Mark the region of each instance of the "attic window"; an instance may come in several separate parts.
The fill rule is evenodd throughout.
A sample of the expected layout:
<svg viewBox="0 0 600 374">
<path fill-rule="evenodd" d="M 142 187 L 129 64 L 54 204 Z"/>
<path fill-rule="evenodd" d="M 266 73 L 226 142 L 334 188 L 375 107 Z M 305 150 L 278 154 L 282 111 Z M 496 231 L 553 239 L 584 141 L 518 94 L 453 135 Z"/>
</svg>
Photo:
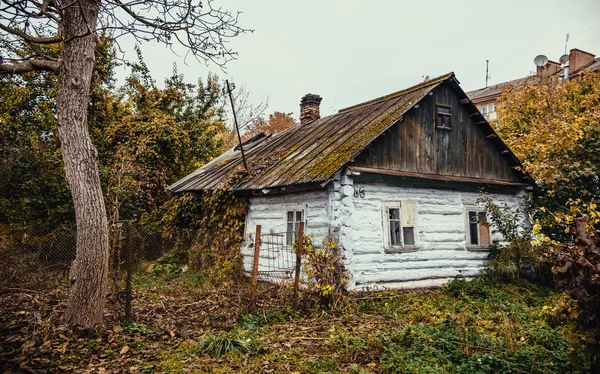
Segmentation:
<svg viewBox="0 0 600 374">
<path fill-rule="evenodd" d="M 436 104 L 436 128 L 438 129 L 451 130 L 451 107 L 449 106 L 442 105 Z"/>
</svg>

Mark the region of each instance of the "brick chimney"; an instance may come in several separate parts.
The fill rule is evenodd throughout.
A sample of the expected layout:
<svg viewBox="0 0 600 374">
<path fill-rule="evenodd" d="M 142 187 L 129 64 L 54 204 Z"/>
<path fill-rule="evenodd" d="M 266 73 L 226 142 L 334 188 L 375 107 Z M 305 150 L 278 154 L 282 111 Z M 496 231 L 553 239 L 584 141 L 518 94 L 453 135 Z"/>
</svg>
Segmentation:
<svg viewBox="0 0 600 374">
<path fill-rule="evenodd" d="M 320 118 L 320 105 L 322 98 L 318 95 L 312 94 L 308 94 L 301 98 L 300 107 L 300 124 L 304 125 L 309 123 Z"/>
<path fill-rule="evenodd" d="M 570 73 L 574 73 L 579 69 L 589 64 L 594 61 L 596 55 L 577 49 L 571 49 L 569 55 L 569 69 Z"/>
<path fill-rule="evenodd" d="M 541 77 L 548 77 L 560 71 L 561 67 L 559 63 L 552 61 L 548 61 L 547 65 L 541 66 L 537 66 L 536 72 L 536 76 Z"/>
</svg>

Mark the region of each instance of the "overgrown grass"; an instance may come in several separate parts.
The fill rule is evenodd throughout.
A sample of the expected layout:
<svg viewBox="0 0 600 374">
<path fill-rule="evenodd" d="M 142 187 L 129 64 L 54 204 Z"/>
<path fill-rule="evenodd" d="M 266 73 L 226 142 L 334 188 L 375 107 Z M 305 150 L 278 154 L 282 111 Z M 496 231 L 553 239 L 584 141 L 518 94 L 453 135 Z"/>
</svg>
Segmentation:
<svg viewBox="0 0 600 374">
<path fill-rule="evenodd" d="M 261 371 L 317 373 L 342 372 L 368 373 L 589 373 L 589 358 L 580 338 L 572 332 L 573 324 L 561 316 L 561 305 L 566 299 L 549 289 L 523 281 L 517 284 L 504 284 L 482 277 L 473 281 L 457 280 L 438 290 L 422 292 L 393 292 L 353 295 L 342 309 L 326 313 L 299 313 L 285 308 L 262 310 L 254 314 L 241 313 L 229 332 L 209 333 L 187 350 L 216 372 L 225 371 L 230 365 L 240 372 Z M 213 360 L 208 363 L 201 357 L 209 357 Z"/>
</svg>

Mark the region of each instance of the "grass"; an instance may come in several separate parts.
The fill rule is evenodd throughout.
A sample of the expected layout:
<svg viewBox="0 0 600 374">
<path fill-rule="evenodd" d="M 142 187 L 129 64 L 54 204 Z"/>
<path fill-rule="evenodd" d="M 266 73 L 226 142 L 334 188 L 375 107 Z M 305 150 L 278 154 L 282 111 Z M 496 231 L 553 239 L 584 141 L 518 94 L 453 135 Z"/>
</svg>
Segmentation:
<svg viewBox="0 0 600 374">
<path fill-rule="evenodd" d="M 48 327 L 49 344 L 46 352 L 37 346 L 26 352 L 29 366 L 36 368 L 36 357 L 50 357 L 53 370 L 61 367 L 73 370 L 83 363 L 90 370 L 104 368 L 119 371 L 135 367 L 141 372 L 225 372 L 368 373 L 589 373 L 589 360 L 585 345 L 563 312 L 572 301 L 550 289 L 523 282 L 516 284 L 497 283 L 483 277 L 470 282 L 457 280 L 442 288 L 430 291 L 391 292 L 352 294 L 332 312 L 308 308 L 292 310 L 283 290 L 264 284 L 259 287 L 259 307 L 255 314 L 249 314 L 247 309 L 249 292 L 245 285 L 214 286 L 207 282 L 207 277 L 187 273 L 169 274 L 165 279 L 160 273 L 134 276 L 134 321 L 109 320 L 102 336 L 94 340 L 85 340 L 59 330 L 52 339 L 52 329 Z M 11 327 L 12 331 L 26 331 L 31 326 L 29 310 L 42 310 L 32 304 L 1 315 L 11 325 L 22 323 L 22 330 Z M 32 336 L 25 335 L 12 345 L 17 353 Z M 51 295 L 44 294 L 46 304 L 60 306 Z M 20 302 L 32 303 L 38 299 L 23 295 Z M 19 299 L 7 300 L 6 305 L 19 305 Z M 44 315 L 53 318 L 55 312 L 48 310 Z M 126 353 L 121 353 L 125 346 L 130 347 Z"/>
<path fill-rule="evenodd" d="M 586 352 L 573 336 L 565 333 L 572 326 L 565 324 L 556 324 L 556 303 L 564 300 L 550 289 L 523 282 L 517 285 L 495 283 L 482 277 L 472 282 L 457 280 L 438 290 L 423 292 L 393 292 L 353 295 L 341 309 L 328 313 L 309 311 L 301 313 L 284 308 L 264 310 L 256 314 L 240 314 L 233 329 L 220 335 L 210 333 L 197 343 L 201 355 L 196 359 L 211 370 L 226 372 L 229 366 L 241 372 L 262 371 L 316 373 L 350 372 L 359 373 L 582 373 L 588 370 Z M 250 348 L 249 341 L 260 348 Z"/>
</svg>

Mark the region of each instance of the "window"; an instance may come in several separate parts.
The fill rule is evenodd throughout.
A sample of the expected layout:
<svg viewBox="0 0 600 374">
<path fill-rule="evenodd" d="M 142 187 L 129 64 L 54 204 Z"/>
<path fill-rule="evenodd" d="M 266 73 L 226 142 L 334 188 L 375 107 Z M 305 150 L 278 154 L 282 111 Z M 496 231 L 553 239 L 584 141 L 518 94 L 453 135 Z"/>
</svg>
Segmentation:
<svg viewBox="0 0 600 374">
<path fill-rule="evenodd" d="M 473 247 L 489 247 L 491 243 L 489 226 L 485 212 L 474 208 L 467 210 L 467 245 Z"/>
<path fill-rule="evenodd" d="M 486 116 L 488 113 L 488 106 L 487 104 L 483 104 L 481 108 L 481 112 L 483 116 Z"/>
<path fill-rule="evenodd" d="M 413 249 L 416 247 L 415 236 L 415 204 L 411 201 L 402 201 L 404 202 L 391 203 L 386 205 L 384 210 L 385 248 L 389 251 L 397 251 L 405 249 Z"/>
<path fill-rule="evenodd" d="M 304 209 L 288 209 L 286 213 L 286 220 L 287 224 L 286 231 L 286 245 L 292 245 L 293 241 L 298 237 L 299 233 L 299 226 L 300 222 L 304 222 Z"/>
<path fill-rule="evenodd" d="M 451 107 L 442 105 L 436 105 L 436 114 L 437 112 L 436 121 L 436 128 L 440 129 L 451 130 Z"/>
</svg>

